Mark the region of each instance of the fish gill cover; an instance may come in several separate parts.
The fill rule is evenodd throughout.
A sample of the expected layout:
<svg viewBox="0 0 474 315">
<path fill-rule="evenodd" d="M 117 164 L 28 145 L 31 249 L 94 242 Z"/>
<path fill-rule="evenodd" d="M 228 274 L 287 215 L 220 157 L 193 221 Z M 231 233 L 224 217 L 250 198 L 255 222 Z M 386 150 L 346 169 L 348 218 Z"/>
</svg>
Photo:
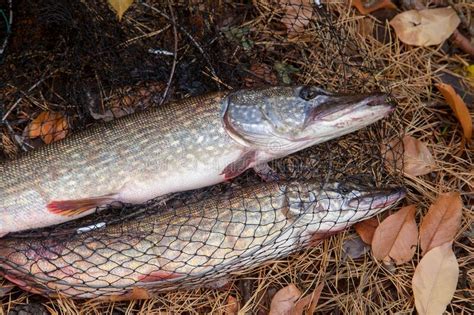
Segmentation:
<svg viewBox="0 0 474 315">
<path fill-rule="evenodd" d="M 334 93 L 370 93 L 376 91 L 391 93 L 390 81 L 384 75 L 385 61 L 375 56 L 370 42 L 361 43 L 349 24 L 353 22 L 344 13 L 343 4 L 337 2 L 320 5 L 306 1 L 169 1 L 140 1 L 133 4 L 119 23 L 106 1 L 47 1 L 38 2 L 13 1 L 13 25 L 5 23 L 6 50 L 2 51 L 0 116 L 2 120 L 1 154 L 4 159 L 13 158 L 22 152 L 56 142 L 90 126 L 161 105 L 166 102 L 219 90 L 256 88 L 267 85 L 315 85 Z M 387 188 L 404 186 L 400 172 L 402 150 L 392 150 L 392 145 L 403 136 L 397 109 L 392 116 L 356 132 L 271 162 L 271 166 L 279 175 L 278 183 L 265 183 L 250 170 L 226 183 L 149 201 L 139 205 L 114 203 L 87 217 L 58 226 L 12 234 L 0 240 L 0 269 L 5 278 L 27 291 L 53 297 L 91 298 L 96 297 L 118 301 L 121 297 L 142 298 L 173 289 L 213 286 L 225 277 L 232 281 L 253 273 L 244 271 L 267 261 L 280 259 L 318 242 L 320 237 L 333 233 L 391 206 L 405 194 L 400 190 Z M 10 1 L 2 1 L 2 12 L 8 13 Z M 378 32 L 383 32 L 383 27 L 377 24 Z"/>
</svg>

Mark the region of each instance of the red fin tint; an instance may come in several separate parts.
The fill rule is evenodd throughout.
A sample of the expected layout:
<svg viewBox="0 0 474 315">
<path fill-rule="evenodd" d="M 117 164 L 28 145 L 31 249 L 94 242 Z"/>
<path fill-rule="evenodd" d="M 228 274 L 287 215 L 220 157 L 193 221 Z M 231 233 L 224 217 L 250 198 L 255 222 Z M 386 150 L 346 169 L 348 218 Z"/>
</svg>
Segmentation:
<svg viewBox="0 0 474 315">
<path fill-rule="evenodd" d="M 256 152 L 254 151 L 248 151 L 240 156 L 237 160 L 226 166 L 220 175 L 224 175 L 225 180 L 228 180 L 233 178 L 239 175 L 247 169 L 251 164 L 255 162 L 256 158 Z"/>
<path fill-rule="evenodd" d="M 17 286 L 23 290 L 29 292 L 33 294 L 37 294 L 44 295 L 45 292 L 43 292 L 37 288 L 35 288 L 24 281 L 20 279 L 15 276 L 8 274 L 4 274 L 3 277 Z"/>
<path fill-rule="evenodd" d="M 86 211 L 93 209 L 99 206 L 104 205 L 111 202 L 115 200 L 113 195 L 107 195 L 105 196 L 72 200 L 51 201 L 47 206 L 48 211 L 52 213 L 64 216 L 74 216 L 79 215 Z"/>
<path fill-rule="evenodd" d="M 139 276 L 138 280 L 141 282 L 153 282 L 167 280 L 177 278 L 182 276 L 181 274 L 180 274 L 161 270 L 152 272 L 148 275 L 143 275 Z"/>
</svg>

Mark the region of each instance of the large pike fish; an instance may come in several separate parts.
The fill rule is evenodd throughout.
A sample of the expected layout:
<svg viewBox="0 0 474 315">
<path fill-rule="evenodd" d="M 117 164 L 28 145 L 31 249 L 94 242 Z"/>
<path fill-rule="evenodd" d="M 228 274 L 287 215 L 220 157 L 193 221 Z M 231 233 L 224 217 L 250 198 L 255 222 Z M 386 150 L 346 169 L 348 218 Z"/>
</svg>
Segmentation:
<svg viewBox="0 0 474 315">
<path fill-rule="evenodd" d="M 186 99 L 143 112 L 135 114 L 79 132 L 63 140 L 30 152 L 16 160 L 0 163 L 0 237 L 8 233 L 57 224 L 80 217 L 94 211 L 97 207 L 117 201 L 127 203 L 141 203 L 158 196 L 212 185 L 234 177 L 249 168 L 256 168 L 264 177 L 268 170 L 264 163 L 310 146 L 354 131 L 381 119 L 393 110 L 393 106 L 388 104 L 383 94 L 344 96 L 332 95 L 319 88 L 311 86 L 276 87 L 220 93 Z"/>
<path fill-rule="evenodd" d="M 265 261 L 285 256 L 324 237 L 377 214 L 391 207 L 406 194 L 402 188 L 374 189 L 334 183 L 323 185 L 309 181 L 291 181 L 279 183 L 270 182 L 236 190 L 229 196 L 219 196 L 166 211 L 158 211 L 121 223 L 82 233 L 83 228 L 63 237 L 25 238 L 4 238 L 0 243 L 0 270 L 5 277 L 25 290 L 53 297 L 58 295 L 76 298 L 115 297 L 132 293 L 137 290 L 148 294 L 179 288 L 198 286 L 217 280 L 229 274 Z"/>
</svg>

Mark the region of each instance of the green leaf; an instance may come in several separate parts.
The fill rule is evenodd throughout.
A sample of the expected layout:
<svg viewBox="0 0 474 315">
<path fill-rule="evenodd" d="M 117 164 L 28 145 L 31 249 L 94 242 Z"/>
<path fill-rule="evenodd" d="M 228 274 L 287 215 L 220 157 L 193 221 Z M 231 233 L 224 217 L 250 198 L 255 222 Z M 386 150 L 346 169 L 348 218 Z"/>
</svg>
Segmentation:
<svg viewBox="0 0 474 315">
<path fill-rule="evenodd" d="M 253 48 L 254 44 L 252 40 L 247 37 L 250 33 L 250 28 L 248 27 L 225 27 L 221 29 L 223 33 L 228 40 L 233 41 L 238 43 L 242 46 L 244 50 L 249 50 Z"/>
<path fill-rule="evenodd" d="M 286 64 L 282 62 L 276 62 L 274 66 L 275 69 L 283 83 L 287 84 L 291 84 L 292 82 L 290 75 L 299 72 L 299 69 L 289 64 Z"/>
</svg>

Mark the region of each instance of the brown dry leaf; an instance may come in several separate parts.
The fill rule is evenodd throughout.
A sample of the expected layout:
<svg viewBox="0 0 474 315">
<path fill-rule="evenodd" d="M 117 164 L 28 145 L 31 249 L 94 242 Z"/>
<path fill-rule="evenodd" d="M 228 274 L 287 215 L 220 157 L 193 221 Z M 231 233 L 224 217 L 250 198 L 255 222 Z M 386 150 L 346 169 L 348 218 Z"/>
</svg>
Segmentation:
<svg viewBox="0 0 474 315">
<path fill-rule="evenodd" d="M 301 291 L 293 284 L 291 284 L 279 290 L 272 299 L 270 309 L 269 315 L 285 315 L 292 314 L 295 308 L 296 302 L 301 295 Z"/>
<path fill-rule="evenodd" d="M 112 7 L 116 13 L 119 20 L 119 21 L 122 19 L 123 15 L 128 8 L 130 7 L 133 2 L 133 0 L 108 0 L 109 3 Z"/>
<path fill-rule="evenodd" d="M 426 144 L 415 138 L 410 136 L 404 136 L 401 142 L 397 139 L 390 142 L 385 149 L 385 154 L 387 166 L 390 167 L 394 166 L 398 169 L 401 169 L 403 164 L 403 170 L 404 174 L 414 176 L 418 176 L 427 174 L 434 170 L 435 166 L 435 161 L 431 153 L 427 147 Z M 401 157 L 403 152 L 403 163 Z"/>
<path fill-rule="evenodd" d="M 134 287 L 131 292 L 128 293 L 123 295 L 111 296 L 107 299 L 111 302 L 129 301 L 134 300 L 143 300 L 150 299 L 151 297 L 147 290 L 143 288 L 138 287 Z"/>
<path fill-rule="evenodd" d="M 313 14 L 313 9 L 310 0 L 280 0 L 280 6 L 285 13 L 281 21 L 287 28 L 289 35 L 294 35 L 297 33 L 301 33 L 307 25 L 308 25 Z"/>
<path fill-rule="evenodd" d="M 365 243 L 370 245 L 372 242 L 374 233 L 379 224 L 378 219 L 374 217 L 367 220 L 362 221 L 355 224 L 354 227 L 356 231 L 364 243 Z"/>
<path fill-rule="evenodd" d="M 452 193 L 441 194 L 430 207 L 427 214 L 424 217 L 420 227 L 420 244 L 423 255 L 431 249 L 447 242 L 453 241 L 456 234 L 460 228 L 462 215 L 462 201 L 459 192 L 450 192 Z"/>
<path fill-rule="evenodd" d="M 369 14 L 377 10 L 385 8 L 388 9 L 396 9 L 397 7 L 393 4 L 391 0 L 381 0 L 375 1 L 353 0 L 352 2 L 352 6 L 356 8 L 360 13 L 364 15 Z"/>
<path fill-rule="evenodd" d="M 390 22 L 390 24 L 394 29 L 398 38 L 403 42 L 410 45 L 419 46 L 437 45 L 448 39 L 457 28 L 460 22 L 460 20 L 455 11 L 449 7 L 443 8 L 419 10 L 411 10 L 403 12 L 394 17 Z"/>
<path fill-rule="evenodd" d="M 442 83 L 437 83 L 435 85 L 444 97 L 452 109 L 455 115 L 460 123 L 464 133 L 464 137 L 468 140 L 472 138 L 472 134 L 473 124 L 469 111 L 463 99 L 459 96 L 451 85 Z"/>
<path fill-rule="evenodd" d="M 69 128 L 67 120 L 61 113 L 45 111 L 41 113 L 29 124 L 27 133 L 29 138 L 33 139 L 39 137 L 47 144 L 63 139 L 67 136 L 68 130 Z"/>
<path fill-rule="evenodd" d="M 394 260 L 397 265 L 402 264 L 411 260 L 415 252 L 418 236 L 418 232 L 415 220 L 415 205 L 411 205 L 402 208 L 402 209 L 386 218 L 377 228 L 373 237 L 372 246 L 373 256 L 379 260 L 384 260 L 388 257 Z"/>
<path fill-rule="evenodd" d="M 434 248 L 427 253 L 421 260 L 415 270 L 412 282 L 412 287 L 414 294 L 416 309 L 420 315 L 429 314 L 443 314 L 447 306 L 450 302 L 455 292 L 458 280 L 459 268 L 458 263 L 452 249 L 452 242 L 447 242 L 440 246 Z"/>
<path fill-rule="evenodd" d="M 238 314 L 240 307 L 239 301 L 233 296 L 229 295 L 227 299 L 227 302 L 224 310 L 224 314 L 229 315 L 234 315 Z"/>
<path fill-rule="evenodd" d="M 264 63 L 255 63 L 251 65 L 250 70 L 254 75 L 250 75 L 244 78 L 245 86 L 248 87 L 252 87 L 256 86 L 260 83 L 270 84 L 271 85 L 275 85 L 279 82 L 275 72 L 273 71 L 272 67 Z"/>
<path fill-rule="evenodd" d="M 321 284 L 317 286 L 315 290 L 310 294 L 309 294 L 296 303 L 295 307 L 292 313 L 290 314 L 295 315 L 299 315 L 303 314 L 305 310 L 307 310 L 307 314 L 314 314 L 317 305 L 324 286 L 322 282 Z"/>
</svg>

